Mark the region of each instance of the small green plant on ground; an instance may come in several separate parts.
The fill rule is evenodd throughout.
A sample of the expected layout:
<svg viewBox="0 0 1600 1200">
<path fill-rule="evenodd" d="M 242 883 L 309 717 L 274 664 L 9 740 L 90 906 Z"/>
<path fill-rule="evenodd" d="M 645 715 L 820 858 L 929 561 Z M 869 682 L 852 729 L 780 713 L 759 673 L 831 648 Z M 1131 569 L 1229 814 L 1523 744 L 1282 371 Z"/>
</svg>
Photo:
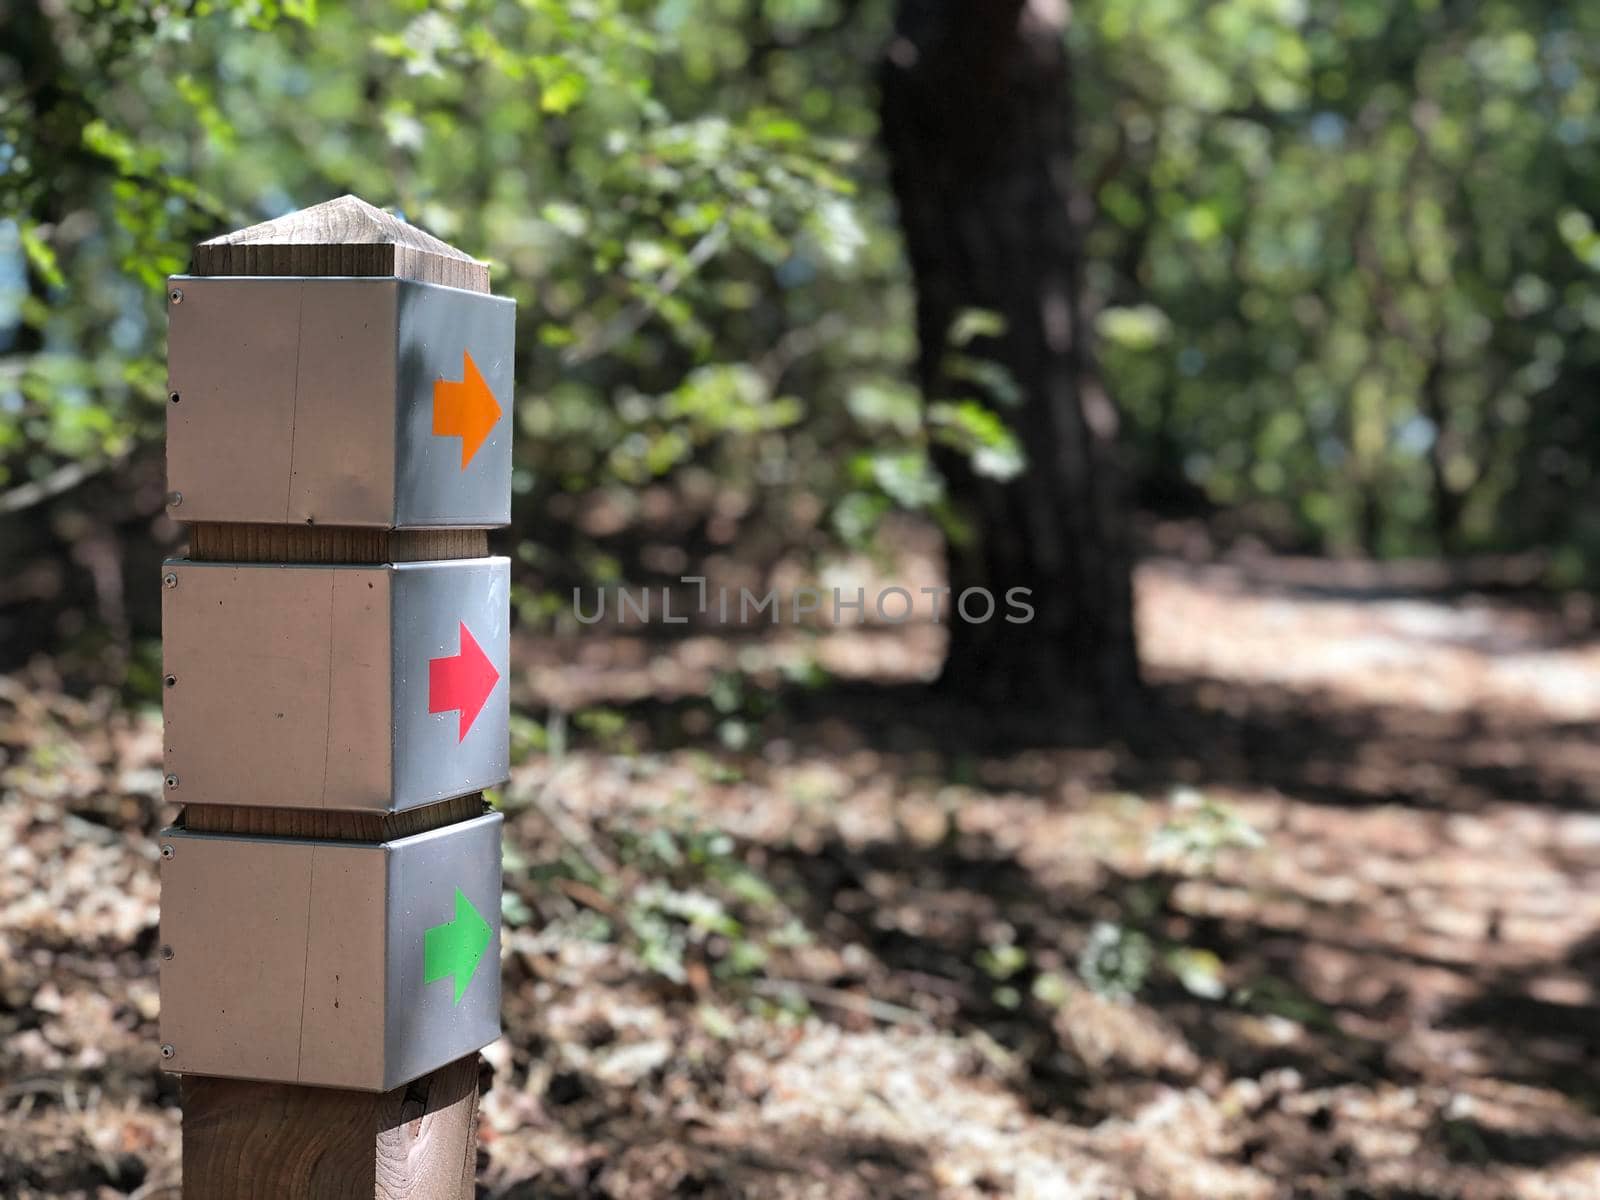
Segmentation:
<svg viewBox="0 0 1600 1200">
<path fill-rule="evenodd" d="M 1221 855 L 1228 851 L 1255 851 L 1265 844 L 1260 834 L 1227 805 L 1190 787 L 1175 788 L 1169 798 L 1174 813 L 1150 837 L 1146 855 L 1157 872 L 1137 881 L 1122 894 L 1120 920 L 1098 920 L 1090 930 L 1077 960 L 1077 973 L 1096 995 L 1123 1001 L 1137 997 L 1157 971 L 1164 971 L 1191 995 L 1219 1001 L 1227 995 L 1223 963 L 1215 953 L 1162 936 L 1154 926 L 1167 906 L 1173 889 L 1181 879 L 1213 875 Z"/>
</svg>

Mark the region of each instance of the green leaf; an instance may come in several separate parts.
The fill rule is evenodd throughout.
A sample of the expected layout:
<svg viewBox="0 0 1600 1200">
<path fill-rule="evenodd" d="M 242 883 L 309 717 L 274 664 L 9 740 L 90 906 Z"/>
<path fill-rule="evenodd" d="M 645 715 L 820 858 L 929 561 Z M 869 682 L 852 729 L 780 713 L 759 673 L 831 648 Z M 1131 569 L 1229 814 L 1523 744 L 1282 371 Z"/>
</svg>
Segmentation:
<svg viewBox="0 0 1600 1200">
<path fill-rule="evenodd" d="M 65 286 L 66 281 L 53 248 L 40 236 L 36 224 L 25 223 L 20 226 L 19 234 L 22 247 L 30 263 L 49 286 L 56 288 Z"/>
<path fill-rule="evenodd" d="M 1003 336 L 1006 328 L 1005 318 L 1000 313 L 984 309 L 968 308 L 960 311 L 952 321 L 948 335 L 948 343 L 955 348 L 965 347 L 978 337 L 997 338 Z"/>
<path fill-rule="evenodd" d="M 540 107 L 545 113 L 560 114 L 568 112 L 585 96 L 588 84 L 584 77 L 574 72 L 568 72 L 542 82 L 540 94 Z"/>
<path fill-rule="evenodd" d="M 904 509 L 913 510 L 925 508 L 940 500 L 944 493 L 943 481 L 933 469 L 924 452 L 920 450 L 909 450 L 877 453 L 871 457 L 872 479 L 882 491 Z"/>
</svg>

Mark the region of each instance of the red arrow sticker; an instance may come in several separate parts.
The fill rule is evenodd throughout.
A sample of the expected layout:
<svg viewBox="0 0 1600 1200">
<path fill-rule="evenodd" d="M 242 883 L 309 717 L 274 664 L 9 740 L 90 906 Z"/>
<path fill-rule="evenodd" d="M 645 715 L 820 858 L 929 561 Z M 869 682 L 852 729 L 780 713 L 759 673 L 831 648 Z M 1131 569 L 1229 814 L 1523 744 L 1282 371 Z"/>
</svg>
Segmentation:
<svg viewBox="0 0 1600 1200">
<path fill-rule="evenodd" d="M 460 623 L 460 651 L 455 656 L 429 659 L 429 713 L 459 711 L 458 743 L 463 741 L 499 679 L 499 673 L 473 637 L 465 624 Z"/>
<path fill-rule="evenodd" d="M 434 382 L 432 433 L 437 437 L 461 437 L 461 469 L 465 470 L 502 415 L 502 409 L 469 353 L 463 350 L 462 380 L 458 381 L 438 380 Z"/>
</svg>

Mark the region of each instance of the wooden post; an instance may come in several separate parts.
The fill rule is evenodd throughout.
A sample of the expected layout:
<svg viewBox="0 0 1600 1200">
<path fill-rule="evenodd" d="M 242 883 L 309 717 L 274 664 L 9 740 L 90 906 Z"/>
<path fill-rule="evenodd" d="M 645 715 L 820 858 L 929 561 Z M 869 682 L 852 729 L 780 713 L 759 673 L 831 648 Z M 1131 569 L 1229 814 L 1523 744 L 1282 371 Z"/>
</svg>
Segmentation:
<svg viewBox="0 0 1600 1200">
<path fill-rule="evenodd" d="M 307 705 L 319 705 L 327 728 L 320 754 L 294 755 L 306 783 L 302 794 L 251 792 L 256 780 L 240 778 L 238 791 L 215 786 L 214 769 L 198 762 L 196 747 L 207 740 L 182 724 L 199 721 L 193 706 L 183 709 L 177 699 L 192 700 L 201 684 L 195 676 L 212 676 L 204 648 L 184 650 L 181 609 L 172 609 L 167 618 L 168 797 L 185 801 L 177 827 L 165 836 L 163 872 L 163 1054 L 170 1069 L 182 1071 L 184 1196 L 193 1200 L 304 1200 L 339 1197 L 403 1200 L 470 1198 L 474 1193 L 479 1058 L 476 1050 L 385 1091 L 362 1078 L 359 1087 L 303 1086 L 307 1077 L 341 1078 L 331 1066 L 311 1062 L 307 1013 L 321 1004 L 321 1021 L 336 1031 L 354 1003 L 352 976 L 335 973 L 326 981 L 319 977 L 311 940 L 332 948 L 332 972 L 352 959 L 377 961 L 389 971 L 387 984 L 377 978 L 378 998 L 368 998 L 375 1020 L 394 1023 L 396 1007 L 412 1003 L 411 996 L 427 996 L 436 1020 L 462 1020 L 464 979 L 455 979 L 454 1006 L 450 1005 L 451 981 L 438 978 L 433 962 L 435 927 L 427 931 L 427 976 L 419 965 L 402 969 L 385 966 L 398 953 L 392 935 L 385 950 L 382 912 L 368 930 L 353 901 L 341 900 L 325 935 L 309 930 L 317 896 L 346 885 L 325 864 L 318 876 L 316 863 L 342 863 L 341 848 L 370 849 L 387 863 L 394 848 L 433 830 L 459 831 L 487 819 L 481 790 L 418 802 L 414 796 L 401 800 L 404 747 L 370 747 L 359 742 L 363 730 L 381 728 L 384 722 L 363 723 L 367 702 L 349 703 L 351 740 L 339 741 L 334 727 L 342 719 L 336 692 L 373 669 L 372 656 L 353 649 L 341 660 L 341 641 L 357 637 L 364 648 L 391 635 L 386 628 L 351 630 L 349 619 L 333 614 L 319 627 L 307 616 L 308 634 L 326 644 L 327 696 L 306 696 Z M 504 504 L 509 505 L 509 421 L 500 410 L 510 408 L 509 316 L 504 320 L 505 359 L 492 381 L 476 380 L 486 398 L 496 385 L 503 394 L 483 400 L 490 410 L 479 429 L 455 410 L 444 421 L 434 412 L 431 436 L 445 444 L 425 449 L 427 470 L 443 471 L 441 456 L 449 458 L 449 487 L 457 487 L 456 456 L 462 481 L 472 472 L 481 477 L 474 495 L 492 498 L 487 509 L 458 490 L 432 499 L 437 511 L 408 511 L 404 489 L 416 487 L 417 470 L 392 467 L 412 451 L 393 443 L 407 435 L 381 428 L 382 418 L 313 412 L 315 404 L 334 409 L 346 404 L 347 389 L 360 387 L 371 372 L 359 362 L 349 367 L 348 376 L 333 379 L 320 397 L 307 395 L 307 354 L 325 354 L 338 374 L 347 355 L 365 354 L 366 322 L 354 336 L 308 319 L 304 297 L 286 332 L 251 328 L 217 352 L 229 362 L 180 367 L 175 310 L 169 418 L 169 511 L 175 519 L 191 521 L 189 557 L 170 565 L 165 579 L 175 598 L 194 603 L 193 581 L 206 564 L 242 564 L 234 574 L 253 582 L 260 566 L 374 567 L 393 572 L 395 563 L 447 569 L 453 559 L 479 564 L 477 578 L 489 576 L 498 560 L 487 559 L 487 526 L 506 523 L 494 495 L 504 473 Z M 308 847 L 311 898 L 281 923 L 273 916 L 271 928 L 308 943 L 298 1001 L 299 1041 L 289 1038 L 290 1052 L 300 1057 L 279 1076 L 258 1064 L 238 1071 L 257 1078 L 229 1078 L 235 1071 L 212 1060 L 193 1066 L 202 1038 L 191 1031 L 204 1019 L 206 1036 L 222 1047 L 262 1040 L 226 999 L 199 1000 L 190 995 L 202 975 L 179 975 L 178 965 L 202 972 L 211 967 L 192 963 L 207 914 L 174 911 L 193 894 L 210 898 L 199 883 L 185 882 L 190 891 L 177 892 L 171 868 L 188 867 L 196 837 L 207 844 L 225 841 L 266 852 L 282 847 Z M 301 277 L 312 302 L 323 293 L 314 289 L 344 280 L 396 280 L 441 286 L 409 293 L 416 305 L 461 304 L 459 292 L 489 293 L 487 267 L 468 256 L 353 197 L 346 197 L 198 245 L 194 254 L 191 277 L 174 279 L 169 297 L 173 304 L 193 302 L 202 289 L 201 277 Z M 259 338 L 283 338 L 258 369 L 269 370 L 292 354 L 282 388 L 287 392 L 287 446 L 281 470 L 273 459 L 276 431 L 260 424 L 275 395 L 245 400 L 230 391 L 230 363 L 262 351 Z M 493 1028 L 465 1044 L 478 1047 L 498 1029 L 498 817 L 494 817 L 494 878 L 473 880 L 484 889 L 468 907 L 482 934 L 462 969 L 479 992 L 493 984 Z M 490 716 L 438 710 L 431 704 L 413 718 L 448 727 L 447 745 L 459 742 L 466 751 L 468 730 L 490 749 L 477 751 L 495 761 L 494 737 L 505 738 Z M 312 430 L 316 419 L 335 431 L 343 420 L 353 436 L 387 439 L 389 448 L 373 455 L 370 478 L 351 478 L 351 463 L 327 451 L 327 433 Z M 288 736 L 277 731 L 298 716 L 277 700 L 258 712 L 259 698 L 252 697 L 236 714 L 226 701 L 206 700 L 211 709 L 221 708 L 224 728 L 255 720 L 263 737 Z M 398 327 L 394 392 L 399 398 L 397 428 L 407 424 L 407 389 L 433 387 L 451 403 L 450 382 L 406 381 L 406 362 L 427 339 L 412 337 L 400 316 Z M 251 652 L 251 640 L 277 639 L 274 652 L 314 656 L 324 651 L 297 645 L 293 628 L 286 634 L 276 626 L 252 626 L 239 647 L 227 651 L 235 660 Z M 402 675 L 427 687 L 431 663 L 447 662 L 457 648 L 452 642 L 430 656 L 424 647 L 403 673 L 399 668 L 404 648 L 396 651 L 393 687 L 399 689 Z M 376 788 L 387 779 L 387 803 L 355 790 L 341 795 L 339 780 L 358 778 L 353 769 L 340 774 L 342 759 L 362 763 L 371 758 Z M 251 428 L 252 447 L 215 445 L 218 414 L 236 409 L 237 419 Z M 250 496 L 258 464 L 251 456 L 261 459 L 273 496 L 287 496 L 279 512 L 253 512 Z M 505 664 L 488 665 L 498 654 L 481 628 L 470 637 L 484 641 L 484 661 L 497 702 L 484 712 L 504 708 Z M 395 1078 L 396 1044 L 393 1032 L 379 1031 L 372 1054 L 384 1073 L 371 1080 Z M 349 611 L 380 616 L 403 601 L 396 583 L 395 594 L 376 607 L 370 598 L 383 593 L 357 588 L 363 607 Z M 247 908 L 255 902 L 241 881 L 239 892 L 221 896 L 221 908 L 236 902 Z M 463 350 L 459 341 L 450 346 L 454 367 L 440 367 L 436 380 L 462 368 Z M 429 919 L 447 931 L 457 929 L 446 912 Z M 179 429 L 174 423 L 179 415 L 202 422 Z M 331 1004 L 317 999 L 324 982 L 331 988 Z M 470 777 L 466 768 L 452 768 L 451 780 Z M 238 664 L 218 663 L 215 671 L 238 670 Z M 461 652 L 466 653 L 467 623 L 463 620 Z M 250 751 L 250 730 L 245 729 L 243 752 Z M 432 340 L 450 339 L 430 326 Z M 382 866 L 371 876 L 384 886 Z M 407 901 L 408 897 L 386 897 L 391 904 Z M 215 747 L 225 761 L 228 746 Z M 456 904 L 465 897 L 457 884 Z M 169 1009 L 176 1029 L 167 1028 Z M 263 279 L 253 286 L 283 282 Z M 405 949 L 421 955 L 421 945 Z M 259 1082 L 262 1074 L 279 1082 Z M 484 705 L 481 694 L 469 703 Z"/>
<path fill-rule="evenodd" d="M 361 1200 L 470 1199 L 474 1194 L 479 1065 L 475 1054 L 389 1093 L 370 1093 L 186 1076 L 182 1085 L 184 1198 Z"/>
</svg>

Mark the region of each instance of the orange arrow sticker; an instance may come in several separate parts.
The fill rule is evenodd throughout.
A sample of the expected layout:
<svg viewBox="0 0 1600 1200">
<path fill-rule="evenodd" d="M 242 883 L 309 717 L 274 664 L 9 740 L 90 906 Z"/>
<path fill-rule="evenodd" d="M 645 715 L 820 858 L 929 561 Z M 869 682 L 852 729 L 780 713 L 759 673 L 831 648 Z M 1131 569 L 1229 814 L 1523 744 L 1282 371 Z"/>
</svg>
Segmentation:
<svg viewBox="0 0 1600 1200">
<path fill-rule="evenodd" d="M 463 377 L 460 381 L 436 380 L 434 384 L 432 434 L 441 437 L 460 437 L 462 441 L 461 469 L 465 470 L 502 415 L 502 409 L 468 352 L 463 351 Z"/>
</svg>

